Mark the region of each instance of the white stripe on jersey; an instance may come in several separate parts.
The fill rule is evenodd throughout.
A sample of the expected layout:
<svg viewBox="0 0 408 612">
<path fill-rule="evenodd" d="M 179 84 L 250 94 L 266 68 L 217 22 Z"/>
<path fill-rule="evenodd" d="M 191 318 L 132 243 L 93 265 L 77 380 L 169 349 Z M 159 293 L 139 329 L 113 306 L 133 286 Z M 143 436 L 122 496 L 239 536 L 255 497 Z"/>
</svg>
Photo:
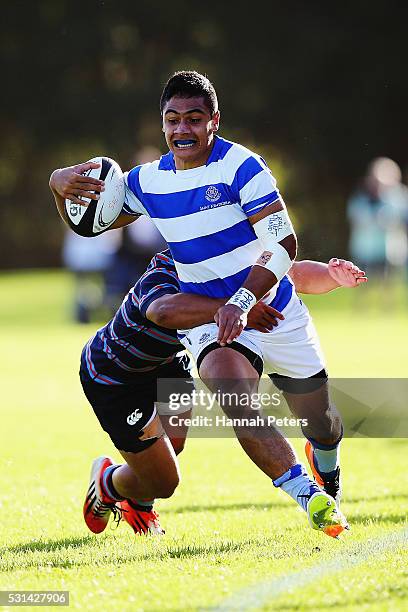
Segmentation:
<svg viewBox="0 0 408 612">
<path fill-rule="evenodd" d="M 240 195 L 241 201 L 246 202 L 250 202 L 253 200 L 261 198 L 268 195 L 271 191 L 271 175 L 269 171 L 263 170 L 258 174 L 251 179 L 240 191 Z M 276 187 L 276 181 L 274 179 L 275 189 Z"/>
<path fill-rule="evenodd" d="M 198 237 L 206 236 L 223 230 L 233 226 L 241 221 L 248 219 L 238 203 L 218 208 L 211 210 L 211 215 L 207 209 L 190 215 L 183 216 L 182 218 L 166 219 L 152 218 L 159 231 L 166 236 L 167 242 L 179 242 L 194 239 Z M 225 208 L 229 208 L 226 216 Z"/>
<path fill-rule="evenodd" d="M 225 254 L 210 258 L 197 264 L 184 264 L 174 261 L 179 278 L 183 282 L 205 282 L 219 278 L 221 279 L 239 272 L 255 262 L 263 251 L 261 246 L 259 240 L 254 240 L 253 242 L 237 248 Z"/>
</svg>

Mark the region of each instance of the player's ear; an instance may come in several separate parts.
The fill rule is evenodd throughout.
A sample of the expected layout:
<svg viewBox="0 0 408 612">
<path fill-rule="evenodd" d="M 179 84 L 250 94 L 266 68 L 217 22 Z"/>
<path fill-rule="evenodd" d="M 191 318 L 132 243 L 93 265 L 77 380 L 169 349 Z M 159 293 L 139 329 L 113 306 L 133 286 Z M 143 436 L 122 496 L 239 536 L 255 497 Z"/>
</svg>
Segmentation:
<svg viewBox="0 0 408 612">
<path fill-rule="evenodd" d="M 219 127 L 220 117 L 220 111 L 218 111 L 213 115 L 212 120 L 212 128 L 214 132 L 218 131 Z"/>
</svg>

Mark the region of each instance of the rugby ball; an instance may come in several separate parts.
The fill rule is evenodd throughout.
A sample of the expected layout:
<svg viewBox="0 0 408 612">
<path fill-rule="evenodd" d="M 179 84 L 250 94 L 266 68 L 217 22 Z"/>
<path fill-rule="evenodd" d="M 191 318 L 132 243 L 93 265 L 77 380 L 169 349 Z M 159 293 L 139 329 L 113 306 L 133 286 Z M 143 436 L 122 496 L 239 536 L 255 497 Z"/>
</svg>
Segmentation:
<svg viewBox="0 0 408 612">
<path fill-rule="evenodd" d="M 100 196 L 99 200 L 95 200 L 88 198 L 81 198 L 85 205 L 81 205 L 70 200 L 65 199 L 65 208 L 69 225 L 74 232 L 82 236 L 89 237 L 95 236 L 107 230 L 115 221 L 118 217 L 123 207 L 125 196 L 125 189 L 123 173 L 119 165 L 112 159 L 105 157 L 95 157 L 88 161 L 99 163 L 100 167 L 86 171 L 84 175 L 103 180 L 105 184 L 105 190 L 99 194 Z"/>
</svg>

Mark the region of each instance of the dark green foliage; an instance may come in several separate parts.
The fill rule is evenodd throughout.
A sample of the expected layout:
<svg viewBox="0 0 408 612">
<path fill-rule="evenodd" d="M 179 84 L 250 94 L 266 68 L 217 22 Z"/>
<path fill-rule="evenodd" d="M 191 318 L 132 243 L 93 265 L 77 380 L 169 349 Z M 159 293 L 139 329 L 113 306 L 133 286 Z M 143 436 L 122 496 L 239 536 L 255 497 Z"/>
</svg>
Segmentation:
<svg viewBox="0 0 408 612">
<path fill-rule="evenodd" d="M 323 258 L 347 255 L 347 226 L 344 213 L 345 200 L 372 157 L 387 154 L 404 167 L 407 162 L 406 115 L 408 93 L 406 83 L 406 10 L 404 2 L 378 0 L 373 3 L 358 1 L 329 4 L 321 2 L 229 2 L 193 4 L 184 0 L 175 3 L 159 2 L 40 0 L 3 3 L 0 24 L 0 44 L 2 69 L 0 177 L 2 266 L 48 265 L 58 263 L 62 228 L 48 190 L 48 177 L 53 168 L 81 161 L 101 153 L 115 158 L 124 169 L 132 165 L 137 149 L 149 143 L 166 150 L 160 129 L 159 98 L 164 83 L 174 70 L 193 69 L 207 73 L 217 89 L 222 117 L 222 135 L 239 140 L 265 154 L 273 169 L 274 157 L 286 168 L 288 175 L 283 194 L 296 219 L 302 255 Z"/>
</svg>

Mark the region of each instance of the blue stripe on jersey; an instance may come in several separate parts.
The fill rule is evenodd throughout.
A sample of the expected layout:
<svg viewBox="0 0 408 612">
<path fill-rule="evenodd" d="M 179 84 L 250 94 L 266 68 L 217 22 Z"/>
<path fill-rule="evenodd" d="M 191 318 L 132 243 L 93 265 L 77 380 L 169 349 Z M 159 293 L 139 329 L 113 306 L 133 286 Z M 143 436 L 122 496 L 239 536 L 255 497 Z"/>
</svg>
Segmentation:
<svg viewBox="0 0 408 612">
<path fill-rule="evenodd" d="M 243 246 L 257 239 L 255 232 L 248 220 L 244 220 L 226 229 L 202 237 L 180 242 L 169 242 L 168 245 L 176 262 L 189 264 L 204 261 L 210 258 L 225 254 L 241 246 Z"/>
<path fill-rule="evenodd" d="M 222 279 L 215 279 L 207 282 L 199 283 L 186 283 L 180 282 L 181 291 L 188 293 L 194 293 L 217 298 L 224 298 L 229 297 L 235 293 L 237 286 L 242 286 L 252 267 L 248 268 L 226 278 Z M 279 283 L 276 294 L 270 305 L 281 312 L 288 304 L 291 298 L 293 291 L 293 285 L 286 275 Z"/>
<path fill-rule="evenodd" d="M 161 156 L 158 167 L 159 170 L 170 171 L 168 170 L 175 171 L 174 157 L 172 153 L 172 152 L 169 151 L 168 153 L 162 156 Z"/>
<path fill-rule="evenodd" d="M 291 298 L 293 291 L 293 285 L 289 279 L 285 275 L 280 282 L 274 299 L 269 305 L 281 312 L 288 304 Z"/>
<path fill-rule="evenodd" d="M 215 135 L 214 138 L 214 143 L 213 148 L 209 157 L 205 165 L 208 166 L 212 163 L 223 159 L 227 153 L 233 145 L 233 143 L 225 140 Z"/>
<path fill-rule="evenodd" d="M 190 282 L 185 283 L 180 281 L 180 287 L 182 292 L 206 295 L 210 297 L 223 298 L 229 297 L 235 293 L 238 287 L 242 285 L 253 266 L 249 266 L 235 274 L 222 279 L 215 279 L 205 282 L 198 283 Z"/>
<path fill-rule="evenodd" d="M 146 210 L 152 218 L 171 219 L 193 214 L 205 209 L 209 207 L 209 202 L 206 198 L 207 185 L 192 188 L 188 190 L 162 194 L 148 193 L 144 193 L 141 200 Z M 225 202 L 231 205 L 233 203 L 229 194 L 229 186 L 223 183 L 210 183 L 213 187 L 217 188 L 221 195 L 219 202 Z"/>
<path fill-rule="evenodd" d="M 252 178 L 267 168 L 261 165 L 261 163 L 254 157 L 248 157 L 239 167 L 236 172 L 231 186 L 233 193 L 237 194 Z"/>
<path fill-rule="evenodd" d="M 246 204 L 242 207 L 244 212 L 249 216 L 261 211 L 264 207 L 278 200 L 280 196 L 279 192 L 276 190 L 258 199 L 252 201 Z"/>
<path fill-rule="evenodd" d="M 140 202 L 144 202 L 143 201 L 144 196 L 140 185 L 139 176 L 140 171 L 142 166 L 139 165 L 133 168 L 128 174 L 128 185 L 131 190 L 136 196 Z"/>
</svg>

